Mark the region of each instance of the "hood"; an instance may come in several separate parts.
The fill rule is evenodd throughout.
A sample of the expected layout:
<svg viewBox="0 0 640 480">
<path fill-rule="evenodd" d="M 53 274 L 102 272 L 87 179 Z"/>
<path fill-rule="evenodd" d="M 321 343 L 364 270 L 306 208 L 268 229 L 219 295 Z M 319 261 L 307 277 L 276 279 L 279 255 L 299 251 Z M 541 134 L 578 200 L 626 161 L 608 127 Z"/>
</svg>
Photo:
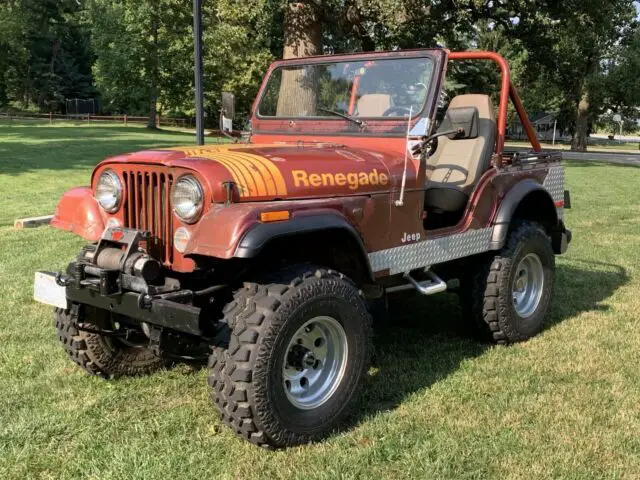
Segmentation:
<svg viewBox="0 0 640 480">
<path fill-rule="evenodd" d="M 347 195 L 365 195 L 390 191 L 398 180 L 389 172 L 389 165 L 400 160 L 391 154 L 330 144 L 271 145 L 229 144 L 223 145 L 175 147 L 170 149 L 142 151 L 110 159 L 104 163 L 145 163 L 190 169 L 198 173 L 211 189 L 214 201 L 218 202 L 226 200 L 225 182 L 234 182 L 235 201 L 264 201 L 282 199 L 333 197 Z"/>
</svg>

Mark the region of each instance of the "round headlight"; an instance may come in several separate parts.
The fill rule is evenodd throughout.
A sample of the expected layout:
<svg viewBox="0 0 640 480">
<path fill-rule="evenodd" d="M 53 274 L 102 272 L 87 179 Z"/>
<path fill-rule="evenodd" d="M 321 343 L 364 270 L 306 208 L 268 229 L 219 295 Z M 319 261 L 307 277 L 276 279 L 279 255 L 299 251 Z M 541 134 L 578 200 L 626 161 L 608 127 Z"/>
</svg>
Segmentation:
<svg viewBox="0 0 640 480">
<path fill-rule="evenodd" d="M 116 173 L 111 170 L 105 170 L 100 176 L 96 189 L 95 197 L 103 209 L 110 213 L 117 211 L 120 205 L 122 198 L 122 185 Z"/>
<path fill-rule="evenodd" d="M 201 214 L 203 208 L 204 198 L 202 187 L 196 178 L 191 175 L 186 175 L 179 178 L 174 187 L 172 192 L 171 199 L 173 210 L 180 219 L 187 223 L 195 222 Z"/>
</svg>

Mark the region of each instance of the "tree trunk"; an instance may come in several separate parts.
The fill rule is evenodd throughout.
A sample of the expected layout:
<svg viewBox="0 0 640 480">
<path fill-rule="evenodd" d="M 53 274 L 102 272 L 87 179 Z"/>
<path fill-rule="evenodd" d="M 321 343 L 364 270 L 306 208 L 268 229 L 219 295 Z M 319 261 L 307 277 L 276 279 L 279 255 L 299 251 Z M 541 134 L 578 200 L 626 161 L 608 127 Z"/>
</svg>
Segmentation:
<svg viewBox="0 0 640 480">
<path fill-rule="evenodd" d="M 151 54 L 152 60 L 150 92 L 150 110 L 148 119 L 147 128 L 153 129 L 157 129 L 157 99 L 159 66 L 158 51 L 158 26 L 157 17 L 153 19 L 152 30 L 152 50 Z"/>
<path fill-rule="evenodd" d="M 306 1 L 288 4 L 285 14 L 284 29 L 284 48 L 283 55 L 284 59 L 318 55 L 322 54 L 322 25 L 319 13 L 316 6 L 310 0 Z M 316 108 L 316 93 L 313 79 L 306 78 L 304 70 L 300 69 L 285 70 L 282 73 L 279 98 L 278 97 L 277 116 L 283 116 L 314 115 Z"/>
<path fill-rule="evenodd" d="M 587 142 L 589 130 L 590 110 L 589 80 L 593 74 L 597 71 L 598 65 L 597 61 L 598 55 L 594 51 L 594 55 L 585 59 L 585 64 L 584 75 L 580 84 L 580 99 L 577 105 L 577 109 L 575 131 L 572 138 L 571 147 L 572 151 L 587 152 Z"/>
<path fill-rule="evenodd" d="M 156 88 L 157 87 L 153 86 L 151 95 L 150 104 L 150 111 L 148 119 L 147 128 L 156 129 L 157 127 L 156 120 L 157 122 L 157 97 Z"/>
<path fill-rule="evenodd" d="M 585 86 L 583 87 L 582 96 L 577 109 L 576 126 L 576 130 L 573 136 L 571 146 L 572 151 L 583 152 L 587 152 L 587 141 L 589 126 L 589 113 L 590 103 L 589 94 Z"/>
<path fill-rule="evenodd" d="M 31 78 L 31 66 L 29 65 L 27 69 L 27 74 L 24 88 L 25 88 L 24 98 L 23 103 L 25 110 L 29 109 L 30 92 Z"/>
</svg>

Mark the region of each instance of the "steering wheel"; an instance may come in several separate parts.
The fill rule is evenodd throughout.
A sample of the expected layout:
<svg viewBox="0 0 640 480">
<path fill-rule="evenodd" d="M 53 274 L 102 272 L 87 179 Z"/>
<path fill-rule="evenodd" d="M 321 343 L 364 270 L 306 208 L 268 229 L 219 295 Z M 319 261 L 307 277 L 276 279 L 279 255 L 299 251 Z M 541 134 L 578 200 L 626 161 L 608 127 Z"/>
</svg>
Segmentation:
<svg viewBox="0 0 640 480">
<path fill-rule="evenodd" d="M 427 158 L 431 157 L 436 151 L 438 147 L 438 136 L 426 144 L 425 147 L 426 151 L 425 153 Z"/>
<path fill-rule="evenodd" d="M 392 106 L 383 113 L 383 116 L 387 117 L 388 116 L 397 116 L 408 117 L 411 112 L 412 111 L 408 108 L 400 106 Z M 392 115 L 395 113 L 399 113 L 401 115 Z"/>
</svg>

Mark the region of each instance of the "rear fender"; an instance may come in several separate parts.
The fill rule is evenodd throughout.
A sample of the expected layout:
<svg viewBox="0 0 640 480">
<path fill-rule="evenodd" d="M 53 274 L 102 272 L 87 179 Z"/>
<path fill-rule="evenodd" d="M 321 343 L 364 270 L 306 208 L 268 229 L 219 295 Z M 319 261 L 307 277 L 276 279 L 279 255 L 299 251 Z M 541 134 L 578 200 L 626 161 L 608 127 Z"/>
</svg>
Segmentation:
<svg viewBox="0 0 640 480">
<path fill-rule="evenodd" d="M 105 220 L 102 210 L 93 196 L 92 191 L 90 187 L 78 187 L 70 190 L 63 194 L 58 204 L 53 218 L 51 222 L 52 227 L 63 230 L 72 232 L 91 242 L 99 240 L 105 228 Z"/>
<path fill-rule="evenodd" d="M 559 223 L 558 214 L 553 200 L 551 196 L 544 186 L 532 179 L 528 179 L 522 181 L 511 188 L 502 200 L 493 224 L 493 231 L 490 246 L 491 250 L 498 250 L 503 247 L 506 241 L 510 225 L 520 206 L 527 202 L 535 200 L 535 204 L 526 218 L 530 220 L 537 221 L 545 226 L 551 235 L 551 230 L 556 229 Z"/>
</svg>

